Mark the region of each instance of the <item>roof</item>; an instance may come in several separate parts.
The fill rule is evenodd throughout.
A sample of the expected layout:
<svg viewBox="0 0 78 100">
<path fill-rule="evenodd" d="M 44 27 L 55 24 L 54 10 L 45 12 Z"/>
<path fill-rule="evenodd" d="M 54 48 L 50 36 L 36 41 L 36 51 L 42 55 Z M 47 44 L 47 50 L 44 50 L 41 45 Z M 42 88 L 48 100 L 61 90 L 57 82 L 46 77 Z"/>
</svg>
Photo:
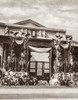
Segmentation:
<svg viewBox="0 0 78 100">
<path fill-rule="evenodd" d="M 5 26 L 16 28 L 25 28 L 35 30 L 40 30 L 51 31 L 55 31 L 56 33 L 56 31 L 60 32 L 64 32 L 65 34 L 66 30 L 64 29 L 52 28 L 40 27 L 27 27 L 24 25 L 20 25 L 7 23 L 0 23 L 0 26 L 4 26 L 7 27 Z"/>
<path fill-rule="evenodd" d="M 43 30 L 47 31 L 60 32 L 65 33 L 67 31 L 65 29 L 59 28 L 48 28 L 30 19 L 28 20 L 26 20 L 12 24 L 8 23 L 4 23 L 0 22 L 0 26 L 6 26 L 4 27 L 8 26 L 6 27 L 19 28 L 25 28 L 33 30 L 40 30 L 45 31 Z M 29 27 L 25 25 L 24 25 L 22 24 L 24 23 L 28 22 L 27 23 L 29 22 L 34 23 L 34 24 L 40 26 L 38 27 Z M 22 23 L 21 25 L 20 23 L 21 23 Z"/>
<path fill-rule="evenodd" d="M 19 22 L 14 23 L 14 24 L 23 25 L 29 23 L 31 23 L 39 27 L 46 27 L 41 24 L 33 20 L 29 19 L 28 20 L 24 20 Z"/>
</svg>

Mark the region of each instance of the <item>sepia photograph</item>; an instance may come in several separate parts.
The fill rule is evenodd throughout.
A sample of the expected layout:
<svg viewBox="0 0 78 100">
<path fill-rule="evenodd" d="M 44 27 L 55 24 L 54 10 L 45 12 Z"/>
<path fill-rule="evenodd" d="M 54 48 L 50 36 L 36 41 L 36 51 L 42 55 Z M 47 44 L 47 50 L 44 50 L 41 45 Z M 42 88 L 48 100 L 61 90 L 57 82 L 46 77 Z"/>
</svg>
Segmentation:
<svg viewBox="0 0 78 100">
<path fill-rule="evenodd" d="M 77 100 L 78 98 L 78 0 L 1 0 L 0 3 L 0 100 L 52 100 Z"/>
</svg>

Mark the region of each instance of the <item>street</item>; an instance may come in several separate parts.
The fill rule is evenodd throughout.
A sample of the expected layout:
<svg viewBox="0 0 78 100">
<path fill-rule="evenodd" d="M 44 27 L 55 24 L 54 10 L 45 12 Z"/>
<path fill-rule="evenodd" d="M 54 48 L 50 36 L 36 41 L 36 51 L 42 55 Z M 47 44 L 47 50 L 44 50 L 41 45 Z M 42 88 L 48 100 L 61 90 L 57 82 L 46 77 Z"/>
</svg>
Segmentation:
<svg viewBox="0 0 78 100">
<path fill-rule="evenodd" d="M 62 100 L 66 99 L 67 100 L 71 100 L 72 99 L 77 100 L 78 96 L 78 88 L 70 88 L 60 87 L 56 88 L 52 87 L 46 87 L 42 86 L 44 87 L 40 86 L 30 86 L 26 87 L 28 86 L 24 87 L 26 86 L 20 87 L 8 87 L 4 86 L 6 87 L 0 87 L 0 100 L 7 100 L 5 99 L 9 100 L 7 99 L 17 100 L 15 99 L 21 100 L 19 99 L 25 100 L 23 99 L 27 100 L 25 99 L 29 100 L 27 99 L 32 100 L 30 99 L 35 100 L 43 100 L 41 99 L 48 100 Z"/>
</svg>

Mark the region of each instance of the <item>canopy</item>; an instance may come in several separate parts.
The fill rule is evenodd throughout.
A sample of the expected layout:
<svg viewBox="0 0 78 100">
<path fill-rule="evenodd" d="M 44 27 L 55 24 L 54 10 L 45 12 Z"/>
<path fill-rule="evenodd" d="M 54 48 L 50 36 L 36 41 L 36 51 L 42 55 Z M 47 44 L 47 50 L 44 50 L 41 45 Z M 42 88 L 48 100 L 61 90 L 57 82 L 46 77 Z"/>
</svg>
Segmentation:
<svg viewBox="0 0 78 100">
<path fill-rule="evenodd" d="M 29 46 L 28 45 L 29 49 L 31 49 L 33 51 L 40 53 L 45 53 L 50 51 L 52 49 L 50 48 L 40 48 Z"/>
</svg>

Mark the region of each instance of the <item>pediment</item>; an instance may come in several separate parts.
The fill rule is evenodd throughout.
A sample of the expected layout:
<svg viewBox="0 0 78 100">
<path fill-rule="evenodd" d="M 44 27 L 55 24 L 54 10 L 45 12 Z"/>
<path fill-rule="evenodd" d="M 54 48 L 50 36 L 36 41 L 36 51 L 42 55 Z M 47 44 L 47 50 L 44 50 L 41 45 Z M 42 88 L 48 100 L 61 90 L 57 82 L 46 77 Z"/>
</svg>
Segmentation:
<svg viewBox="0 0 78 100">
<path fill-rule="evenodd" d="M 30 19 L 22 21 L 21 21 L 14 24 L 23 25 L 24 25 L 28 27 L 46 27 L 42 25 L 37 22 Z"/>
</svg>

